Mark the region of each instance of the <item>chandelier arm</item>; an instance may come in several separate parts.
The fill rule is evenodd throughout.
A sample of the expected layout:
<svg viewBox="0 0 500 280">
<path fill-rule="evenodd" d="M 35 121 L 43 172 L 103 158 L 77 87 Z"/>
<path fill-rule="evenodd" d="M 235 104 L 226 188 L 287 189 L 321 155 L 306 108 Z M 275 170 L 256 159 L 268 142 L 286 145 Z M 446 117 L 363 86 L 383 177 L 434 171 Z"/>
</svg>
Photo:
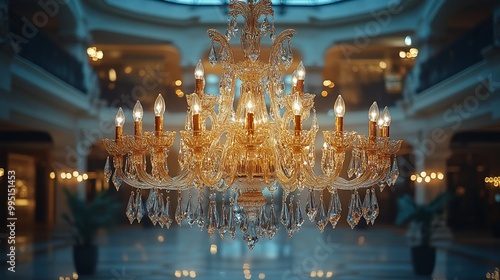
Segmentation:
<svg viewBox="0 0 500 280">
<path fill-rule="evenodd" d="M 187 189 L 190 182 L 194 180 L 195 175 L 189 169 L 185 169 L 180 172 L 182 173 L 172 179 L 165 170 L 160 171 L 161 173 L 161 177 L 164 182 L 163 183 L 159 182 L 144 170 L 140 164 L 136 164 L 135 168 L 137 174 L 141 180 L 147 184 L 151 185 L 154 187 L 162 189 L 175 190 L 179 189 L 179 188 L 183 189 Z"/>
<path fill-rule="evenodd" d="M 222 66 L 225 68 L 229 67 L 227 66 L 234 63 L 234 56 L 231 48 L 230 45 L 225 37 L 217 30 L 213 29 L 210 29 L 207 31 L 210 39 L 211 39 L 212 43 L 219 43 L 221 47 L 225 51 L 227 52 L 228 56 L 227 61 L 222 60 Z"/>
<path fill-rule="evenodd" d="M 266 0 L 261 0 L 263 1 L 259 1 L 254 7 L 255 12 L 256 16 L 256 21 L 262 15 L 267 15 L 274 16 L 274 12 L 271 6 L 272 5 L 270 1 Z"/>
<path fill-rule="evenodd" d="M 229 10 L 228 16 L 231 16 L 236 17 L 240 14 L 244 17 L 245 21 L 245 22 L 249 22 L 250 9 L 249 5 L 245 2 L 239 1 L 233 1 L 229 6 L 230 12 Z"/>
<path fill-rule="evenodd" d="M 295 167 L 293 168 L 291 176 L 289 178 L 283 171 L 282 161 L 278 160 L 277 165 L 276 171 L 276 175 L 278 179 L 282 184 L 287 185 L 292 185 L 297 181 L 296 177 L 297 177 L 298 170 L 300 169 L 300 163 L 296 161 L 295 162 Z M 282 158 L 282 156 L 278 154 L 278 158 Z"/>
<path fill-rule="evenodd" d="M 270 65 L 274 65 L 273 61 L 279 61 L 280 46 L 283 41 L 292 39 L 296 32 L 295 30 L 291 29 L 286 29 L 281 32 L 276 38 L 271 48 L 271 52 L 269 56 L 269 63 Z"/>
<path fill-rule="evenodd" d="M 115 169 L 115 172 L 118 172 L 118 176 L 123 180 L 123 182 L 135 188 L 142 189 L 149 189 L 153 188 L 152 186 L 146 183 L 133 180 L 129 178 L 124 174 L 122 169 L 120 167 L 119 169 Z"/>
</svg>

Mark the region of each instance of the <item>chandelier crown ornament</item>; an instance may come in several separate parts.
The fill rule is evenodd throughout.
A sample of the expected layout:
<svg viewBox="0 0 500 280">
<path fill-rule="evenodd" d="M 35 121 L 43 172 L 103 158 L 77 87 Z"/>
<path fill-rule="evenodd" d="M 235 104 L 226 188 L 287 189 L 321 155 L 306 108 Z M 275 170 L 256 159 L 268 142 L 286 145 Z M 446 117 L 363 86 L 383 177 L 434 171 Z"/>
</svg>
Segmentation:
<svg viewBox="0 0 500 280">
<path fill-rule="evenodd" d="M 103 139 L 104 145 L 113 160 L 114 173 L 107 159 L 105 169 L 105 178 L 110 178 L 117 189 L 124 183 L 135 188 L 130 197 L 126 213 L 131 223 L 147 214 L 152 223 L 168 227 L 174 222 L 205 228 L 210 235 L 218 232 L 222 239 L 228 233 L 234 240 L 238 227 L 251 250 L 262 237 L 273 238 L 282 224 L 291 238 L 304 224 L 303 212 L 322 232 L 329 222 L 334 229 L 341 216 L 342 209 L 338 192 L 343 189 L 352 192 L 346 220 L 354 228 L 361 218 L 373 224 L 379 212 L 375 188 L 394 184 L 399 174 L 395 155 L 402 141 L 389 139 L 390 114 L 386 106 L 381 114 L 375 101 L 369 110 L 368 137 L 344 130 L 345 103 L 340 94 L 334 104 L 335 130 L 322 131 L 325 141 L 321 147 L 320 174 L 315 174 L 316 156 L 315 142 L 319 126 L 314 107 L 314 95 L 304 91 L 305 67 L 301 61 L 293 74 L 292 91 L 286 94 L 282 70 L 289 68 L 293 60 L 290 42 L 296 31 L 288 29 L 277 34 L 274 25 L 274 13 L 270 0 L 242 2 L 232 0 L 229 6 L 228 27 L 224 35 L 213 29 L 207 30 L 211 43 L 207 61 L 213 66 L 220 63 L 223 69 L 219 86 L 219 95 L 206 94 L 203 64 L 199 61 L 194 70 L 195 92 L 186 96 L 188 108 L 184 130 L 180 131 L 180 144 L 178 160 L 181 172 L 175 177 L 170 176 L 167 164 L 168 152 L 175 139 L 175 132 L 163 131 L 163 118 L 166 103 L 160 93 L 154 104 L 155 132 L 142 132 L 143 108 L 138 100 L 133 110 L 134 135 L 123 135 L 124 115 L 120 107 L 115 120 L 116 128 L 115 139 Z M 245 21 L 240 35 L 244 61 L 235 61 L 229 42 L 239 31 L 237 19 L 241 15 Z M 260 59 L 261 39 L 262 35 L 268 35 L 272 42 L 270 55 L 267 61 Z M 348 150 L 351 154 L 346 179 L 340 176 Z M 237 79 L 240 83 L 240 98 L 236 101 Z M 274 201 L 275 195 L 282 195 L 281 206 Z M 362 203 L 359 190 L 368 189 Z M 303 128 L 303 123 L 310 118 L 309 129 Z M 329 192 L 330 196 L 328 207 L 324 201 Z M 308 197 L 300 199 L 305 189 Z M 269 193 L 270 198 L 263 195 L 264 190 Z M 171 198 L 176 191 L 177 198 Z"/>
</svg>

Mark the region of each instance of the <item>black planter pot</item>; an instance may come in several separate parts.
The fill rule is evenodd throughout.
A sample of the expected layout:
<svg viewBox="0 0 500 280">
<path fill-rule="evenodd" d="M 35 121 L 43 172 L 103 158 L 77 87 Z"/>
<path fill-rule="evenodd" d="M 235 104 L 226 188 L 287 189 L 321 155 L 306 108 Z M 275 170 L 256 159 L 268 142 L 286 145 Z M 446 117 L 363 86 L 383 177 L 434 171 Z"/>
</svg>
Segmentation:
<svg viewBox="0 0 500 280">
<path fill-rule="evenodd" d="M 73 258 L 74 264 L 76 271 L 79 275 L 91 275 L 95 274 L 98 258 L 98 247 L 95 245 L 75 245 L 73 248 Z"/>
<path fill-rule="evenodd" d="M 411 247 L 411 254 L 414 273 L 418 275 L 431 275 L 434 269 L 436 256 L 436 248 L 428 245 L 420 245 L 422 246 Z"/>
</svg>

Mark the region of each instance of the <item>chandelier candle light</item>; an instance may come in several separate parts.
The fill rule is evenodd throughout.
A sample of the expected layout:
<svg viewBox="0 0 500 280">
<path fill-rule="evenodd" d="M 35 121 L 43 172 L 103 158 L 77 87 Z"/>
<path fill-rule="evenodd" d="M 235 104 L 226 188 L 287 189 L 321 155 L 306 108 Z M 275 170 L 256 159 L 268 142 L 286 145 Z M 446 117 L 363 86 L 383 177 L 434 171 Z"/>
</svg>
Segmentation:
<svg viewBox="0 0 500 280">
<path fill-rule="evenodd" d="M 353 229 L 362 217 L 372 225 L 379 213 L 375 185 L 382 191 L 385 186 L 394 184 L 399 174 L 395 154 L 400 148 L 401 140 L 391 140 L 389 136 L 390 114 L 386 106 L 381 115 L 375 101 L 369 110 L 369 135 L 365 136 L 344 130 L 345 103 L 340 95 L 334 103 L 335 131 L 323 131 L 325 142 L 322 148 L 321 175 L 315 174 L 315 138 L 319 127 L 313 101 L 315 95 L 304 92 L 305 69 L 301 62 L 293 75 L 293 91 L 286 94 L 281 70 L 290 68 L 293 59 L 290 42 L 296 31 L 288 29 L 277 35 L 274 25 L 274 13 L 270 0 L 232 1 L 229 6 L 229 27 L 224 35 L 213 29 L 207 30 L 212 43 L 209 53 L 209 63 L 213 66 L 219 62 L 224 70 L 221 77 L 218 96 L 204 93 L 204 69 L 200 60 L 195 70 L 195 92 L 187 96 L 188 112 L 184 130 L 180 131 L 181 137 L 178 161 L 182 172 L 176 177 L 170 177 L 167 165 L 168 150 L 174 142 L 175 132 L 163 131 L 164 98 L 159 94 L 154 105 L 155 132 L 142 132 L 143 108 L 138 100 L 133 110 L 134 135 L 123 135 L 125 117 L 120 107 L 116 116 L 116 139 L 104 139 L 104 144 L 113 161 L 114 173 L 108 157 L 104 171 L 107 180 L 111 179 L 117 190 L 123 182 L 133 187 L 126 211 L 129 222 L 140 221 L 146 213 L 154 224 L 169 228 L 174 221 L 180 225 L 184 222 L 191 226 L 196 225 L 213 235 L 217 231 L 223 239 L 227 232 L 234 240 L 238 226 L 250 250 L 265 234 L 272 240 L 282 223 L 290 237 L 301 229 L 304 221 L 303 211 L 322 233 L 328 223 L 335 227 L 341 216 L 341 207 L 338 190 L 352 191 L 347 219 Z M 245 19 L 241 35 L 241 46 L 245 59 L 236 63 L 229 42 L 238 32 L 237 18 L 240 14 Z M 273 42 L 268 62 L 260 60 L 261 37 L 267 34 Z M 353 149 L 348 169 L 348 180 L 340 176 L 347 149 Z M 280 216 L 274 201 L 274 195 L 280 189 L 283 194 Z M 177 202 L 175 213 L 171 212 L 170 191 L 177 191 Z M 300 203 L 300 193 L 307 189 L 307 198 L 304 211 Z M 241 97 L 235 101 L 236 80 L 241 80 Z M 329 206 L 325 207 L 323 192 L 326 188 L 330 194 Z M 262 192 L 266 189 L 271 193 L 270 206 Z M 303 122 L 311 118 L 312 123 L 309 130 L 303 128 Z M 358 191 L 366 188 L 366 194 L 362 204 Z M 270 102 L 269 109 L 265 102 L 265 94 Z M 144 206 L 143 195 L 149 195 Z M 193 195 L 197 196 L 197 201 L 193 201 Z"/>
</svg>

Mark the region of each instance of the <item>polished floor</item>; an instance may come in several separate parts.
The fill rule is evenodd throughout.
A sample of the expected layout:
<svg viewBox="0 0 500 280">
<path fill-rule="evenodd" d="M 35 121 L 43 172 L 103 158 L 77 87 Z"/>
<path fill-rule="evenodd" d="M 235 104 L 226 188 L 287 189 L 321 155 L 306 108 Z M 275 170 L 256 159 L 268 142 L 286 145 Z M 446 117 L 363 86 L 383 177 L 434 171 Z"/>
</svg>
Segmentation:
<svg viewBox="0 0 500 280">
<path fill-rule="evenodd" d="M 0 279 L 101 279 L 124 280 L 155 279 L 284 279 L 296 280 L 307 279 L 488 279 L 500 265 L 500 240 L 469 235 L 448 244 L 443 244 L 438 251 L 436 266 L 432 277 L 416 277 L 412 271 L 410 253 L 402 230 L 390 227 L 378 226 L 365 229 L 351 230 L 347 228 L 327 229 L 322 235 L 315 227 L 305 227 L 290 240 L 282 228 L 272 242 L 267 239 L 259 241 L 255 248 L 250 251 L 238 235 L 234 241 L 228 236 L 222 241 L 218 236 L 208 237 L 206 231 L 200 232 L 199 228 L 179 227 L 168 230 L 157 228 L 144 228 L 136 226 L 118 228 L 107 234 L 101 234 L 99 239 L 100 251 L 97 273 L 93 277 L 76 275 L 72 261 L 71 239 L 61 237 L 26 245 L 19 254 L 15 273 L 7 272 L 4 266 Z"/>
</svg>

